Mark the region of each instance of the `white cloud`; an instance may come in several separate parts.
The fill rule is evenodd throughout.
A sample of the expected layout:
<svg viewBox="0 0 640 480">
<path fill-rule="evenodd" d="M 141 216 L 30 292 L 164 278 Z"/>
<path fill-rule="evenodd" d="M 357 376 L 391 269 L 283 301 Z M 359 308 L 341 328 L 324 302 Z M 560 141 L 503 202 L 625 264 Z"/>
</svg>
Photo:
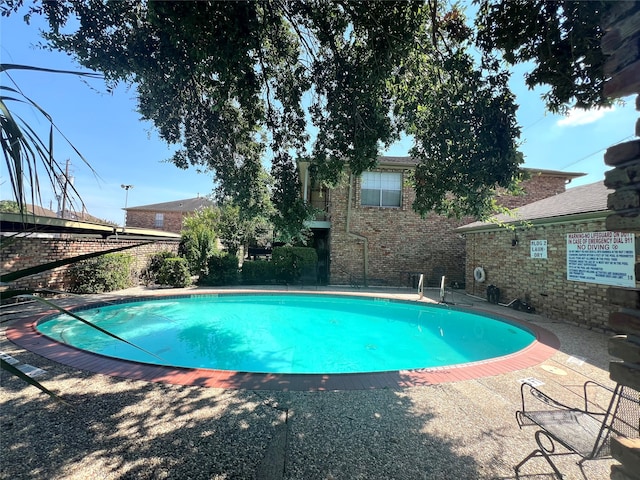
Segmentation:
<svg viewBox="0 0 640 480">
<path fill-rule="evenodd" d="M 574 108 L 569 111 L 568 115 L 557 121 L 557 126 L 562 127 L 571 127 L 588 124 L 595 122 L 601 118 L 607 113 L 614 111 L 613 107 L 609 108 L 605 108 L 586 110 Z"/>
</svg>

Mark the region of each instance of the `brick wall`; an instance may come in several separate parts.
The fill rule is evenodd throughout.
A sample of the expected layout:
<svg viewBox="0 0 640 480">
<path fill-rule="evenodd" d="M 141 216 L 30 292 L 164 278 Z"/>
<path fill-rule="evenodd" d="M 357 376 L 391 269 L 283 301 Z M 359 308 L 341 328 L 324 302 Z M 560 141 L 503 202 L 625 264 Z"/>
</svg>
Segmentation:
<svg viewBox="0 0 640 480">
<path fill-rule="evenodd" d="M 126 218 L 126 226 L 139 228 L 160 230 L 169 232 L 180 233 L 182 228 L 183 218 L 186 214 L 182 212 L 163 212 L 139 210 L 128 210 Z M 159 228 L 155 226 L 156 213 L 163 213 L 164 217 L 163 222 L 163 227 Z"/>
<path fill-rule="evenodd" d="M 452 233 L 453 229 L 465 223 L 430 214 L 424 220 L 411 209 L 414 198 L 413 189 L 405 186 L 402 192 L 402 207 L 392 208 L 360 206 L 360 180 L 355 177 L 352 198 L 352 206 L 349 232 L 366 238 L 368 255 L 368 285 L 409 286 L 412 274 L 424 273 L 431 284 L 438 281 L 440 275 L 447 275 L 450 280 L 462 281 L 464 268 L 464 243 L 461 237 Z M 346 233 L 348 184 L 343 184 L 332 193 L 331 216 L 332 226 L 330 242 L 331 248 L 331 284 L 350 283 L 349 273 L 362 285 L 364 278 L 364 258 L 365 240 Z"/>
<path fill-rule="evenodd" d="M 31 238 L 25 237 L 16 239 L 13 243 L 6 245 L 0 250 L 0 261 L 3 272 L 9 272 L 79 255 L 131 245 L 136 245 L 144 243 L 143 241 L 123 240 L 73 239 Z M 19 288 L 46 288 L 58 290 L 64 290 L 68 289 L 66 274 L 68 267 L 64 266 L 17 280 L 11 284 Z M 178 242 L 166 241 L 160 241 L 123 251 L 134 256 L 133 272 L 139 273 L 146 265 L 150 254 L 161 251 L 168 251 L 177 252 Z"/>
<path fill-rule="evenodd" d="M 566 191 L 567 180 L 566 177 L 545 173 L 532 173 L 530 178 L 522 182 L 522 187 L 524 191 L 523 195 L 514 196 L 508 195 L 499 195 L 498 200 L 500 204 L 508 208 L 516 208 Z"/>
<path fill-rule="evenodd" d="M 566 233 L 585 232 L 606 231 L 604 215 L 602 219 L 589 222 L 538 226 L 516 232 L 518 244 L 512 247 L 513 231 L 466 232 L 466 292 L 485 298 L 487 285 L 495 285 L 500 289 L 501 303 L 508 303 L 517 298 L 531 304 L 537 312 L 553 319 L 565 321 L 590 328 L 605 330 L 609 314 L 617 309 L 606 299 L 609 286 L 583 282 L 568 281 L 566 267 Z M 532 259 L 530 253 L 530 240 L 547 240 L 547 259 Z M 473 270 L 479 266 L 485 270 L 486 280 L 481 283 L 474 281 Z M 640 251 L 638 247 L 640 239 L 636 238 L 636 252 Z"/>
<path fill-rule="evenodd" d="M 411 286 L 418 274 L 423 273 L 428 286 L 438 286 L 441 276 L 445 275 L 448 282 L 465 282 L 465 243 L 463 238 L 453 230 L 459 226 L 469 223 L 474 219 L 455 220 L 432 214 L 422 218 L 411 209 L 416 194 L 412 188 L 404 185 L 402 193 L 402 207 L 390 208 L 361 206 L 359 178 L 354 178 L 349 231 L 354 235 L 347 234 L 347 206 L 349 194 L 348 181 L 332 191 L 330 210 L 331 221 L 330 244 L 331 253 L 330 282 L 334 284 L 363 283 L 365 276 L 365 248 L 368 254 L 368 264 L 367 285 Z M 542 174 L 535 174 L 523 184 L 526 194 L 518 196 L 502 196 L 500 202 L 512 208 L 560 193 L 565 191 L 566 177 Z M 376 171 L 399 171 L 381 168 Z"/>
</svg>

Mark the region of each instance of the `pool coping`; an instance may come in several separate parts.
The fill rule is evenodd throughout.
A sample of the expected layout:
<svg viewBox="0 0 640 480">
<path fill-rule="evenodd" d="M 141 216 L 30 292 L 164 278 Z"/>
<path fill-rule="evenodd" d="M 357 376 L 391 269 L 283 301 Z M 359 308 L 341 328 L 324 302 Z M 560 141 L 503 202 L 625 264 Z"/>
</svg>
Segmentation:
<svg viewBox="0 0 640 480">
<path fill-rule="evenodd" d="M 558 338 L 551 332 L 539 326 L 508 315 L 499 314 L 478 308 L 453 306 L 448 308 L 486 316 L 511 323 L 531 331 L 537 337 L 532 344 L 512 354 L 476 362 L 440 367 L 380 372 L 327 374 L 276 374 L 162 366 L 112 358 L 89 352 L 58 342 L 37 331 L 37 324 L 59 311 L 49 310 L 32 317 L 16 320 L 7 328 L 6 335 L 9 340 L 23 348 L 55 362 L 75 368 L 105 375 L 149 382 L 190 385 L 212 388 L 285 391 L 364 390 L 384 388 L 394 389 L 429 385 L 475 379 L 503 374 L 538 365 L 553 355 L 561 345 Z M 173 293 L 139 296 L 125 296 L 107 301 L 95 300 L 68 307 L 72 312 L 107 304 L 132 302 L 150 299 L 162 299 L 182 297 L 257 294 L 269 295 L 294 294 L 319 295 L 364 296 L 353 293 L 347 294 L 340 292 L 284 292 L 280 291 L 258 292 L 241 292 L 226 291 L 213 293 L 193 293 L 177 294 Z M 390 298 L 382 294 L 375 294 L 376 298 L 388 299 L 395 302 L 416 303 L 416 300 Z"/>
</svg>

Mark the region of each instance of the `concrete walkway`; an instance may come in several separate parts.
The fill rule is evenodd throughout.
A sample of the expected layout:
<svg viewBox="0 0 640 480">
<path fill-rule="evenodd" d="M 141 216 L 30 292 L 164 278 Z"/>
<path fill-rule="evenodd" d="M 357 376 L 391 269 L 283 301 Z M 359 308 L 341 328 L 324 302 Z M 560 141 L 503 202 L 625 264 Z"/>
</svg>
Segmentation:
<svg viewBox="0 0 640 480">
<path fill-rule="evenodd" d="M 62 397 L 69 405 L 57 404 L 33 387 L 2 372 L 0 394 L 0 479 L 139 479 L 423 479 L 514 479 L 513 466 L 535 447 L 532 430 L 518 430 L 514 414 L 519 405 L 519 388 L 522 379 L 533 379 L 544 384 L 542 388 L 569 403 L 577 403 L 582 383 L 588 378 L 611 386 L 608 376 L 607 335 L 493 305 L 457 293 L 446 300 L 472 308 L 517 316 L 551 331 L 560 339 L 561 347 L 551 358 L 533 367 L 493 377 L 420 387 L 358 391 L 291 392 L 234 390 L 148 383 L 79 371 L 45 359 L 20 348 L 6 339 L 3 333 L 16 315 L 3 308 L 0 350 L 21 362 L 46 371 L 37 379 Z M 541 459 L 528 462 L 521 478 L 552 478 L 550 468 Z M 608 479 L 610 461 L 587 462 L 585 471 L 589 479 Z M 567 479 L 583 478 L 573 456 L 557 461 Z M 416 299 L 414 292 L 370 290 L 366 293 Z"/>
</svg>

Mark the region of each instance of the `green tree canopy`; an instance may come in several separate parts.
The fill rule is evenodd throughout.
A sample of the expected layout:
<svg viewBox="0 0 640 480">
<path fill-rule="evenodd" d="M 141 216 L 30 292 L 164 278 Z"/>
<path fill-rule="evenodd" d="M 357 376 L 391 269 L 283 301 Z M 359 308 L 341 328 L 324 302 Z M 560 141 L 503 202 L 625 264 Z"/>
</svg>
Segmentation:
<svg viewBox="0 0 640 480">
<path fill-rule="evenodd" d="M 11 213 L 20 213 L 21 211 L 20 207 L 18 203 L 14 201 L 5 200 L 1 200 L 3 201 L 0 201 L 0 212 Z"/>
<path fill-rule="evenodd" d="M 548 109 L 553 112 L 563 112 L 571 106 L 586 108 L 611 105 L 611 101 L 604 96 L 603 89 L 606 78 L 603 70 L 604 58 L 601 47 L 601 41 L 604 31 L 602 24 L 608 12 L 617 2 L 597 0 L 586 1 L 576 0 L 476 0 L 480 7 L 476 20 L 478 32 L 478 45 L 485 51 L 499 50 L 510 64 L 532 62 L 532 68 L 525 78 L 529 88 L 545 85 L 552 88 L 543 96 Z"/>
<path fill-rule="evenodd" d="M 248 246 L 259 241 L 264 245 L 273 238 L 272 227 L 268 216 L 263 215 L 249 216 L 241 208 L 229 201 L 227 201 L 220 206 L 220 218 L 217 225 L 221 243 L 229 254 L 236 255 L 241 247 L 245 248 L 245 254 Z"/>
<path fill-rule="evenodd" d="M 215 173 L 221 198 L 232 198 L 241 209 L 255 202 L 259 188 L 261 164 L 267 153 L 273 160 L 275 220 L 291 225 L 310 213 L 303 206 L 289 201 L 298 180 L 293 158 L 304 158 L 314 164 L 318 182 L 335 183 L 346 168 L 356 175 L 374 166 L 380 150 L 408 132 L 415 142 L 410 153 L 420 162 L 415 174 L 417 196 L 414 208 L 422 214 L 432 211 L 457 215 L 487 215 L 495 187 L 509 187 L 517 178 L 522 157 L 517 152 L 518 127 L 515 119 L 516 105 L 507 85 L 509 75 L 493 54 L 495 46 L 508 61 L 539 60 L 538 67 L 529 78 L 530 86 L 546 81 L 555 84 L 549 107 L 576 97 L 582 107 L 599 101 L 591 92 L 581 93 L 599 73 L 590 52 L 592 38 L 575 39 L 596 21 L 596 7 L 580 9 L 577 2 L 515 1 L 483 0 L 478 21 L 480 54 L 475 51 L 473 34 L 460 8 L 439 0 L 360 2 L 341 0 L 310 0 L 97 2 L 86 0 L 36 1 L 27 14 L 43 13 L 52 27 L 45 36 L 50 46 L 72 54 L 82 65 L 103 73 L 109 85 L 125 82 L 137 85 L 138 108 L 143 118 L 153 121 L 164 141 L 181 146 L 171 160 L 179 167 L 202 165 Z M 592 66 L 582 73 L 562 71 L 581 62 Z M 22 0 L 9 2 L 3 13 L 21 10 Z M 507 32 L 515 25 L 520 28 L 512 40 Z M 547 53 L 543 47 L 557 46 L 562 57 L 553 48 Z M 569 62 L 567 47 L 576 58 Z M 558 34 L 561 41 L 549 43 Z M 551 17 L 561 13 L 559 22 Z"/>
</svg>

